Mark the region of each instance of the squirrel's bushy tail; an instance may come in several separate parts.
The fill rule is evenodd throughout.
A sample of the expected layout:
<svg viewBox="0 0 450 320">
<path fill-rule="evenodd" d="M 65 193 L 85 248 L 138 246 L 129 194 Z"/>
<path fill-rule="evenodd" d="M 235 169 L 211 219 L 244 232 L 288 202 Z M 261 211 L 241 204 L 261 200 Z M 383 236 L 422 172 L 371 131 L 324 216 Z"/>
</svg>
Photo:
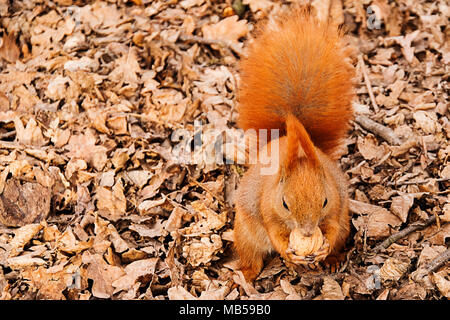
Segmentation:
<svg viewBox="0 0 450 320">
<path fill-rule="evenodd" d="M 306 129 L 315 145 L 327 154 L 331 154 L 336 150 L 349 127 L 349 122 L 353 114 L 351 102 L 353 98 L 353 85 L 354 69 L 347 60 L 349 54 L 341 45 L 341 32 L 328 23 L 320 22 L 311 16 L 307 10 L 296 9 L 285 19 L 278 21 L 270 21 L 259 31 L 258 40 L 249 45 L 247 57 L 240 64 L 241 76 L 238 111 L 239 115 L 238 126 L 243 129 L 280 129 L 284 132 L 287 115 L 292 114 L 298 118 Z"/>
</svg>

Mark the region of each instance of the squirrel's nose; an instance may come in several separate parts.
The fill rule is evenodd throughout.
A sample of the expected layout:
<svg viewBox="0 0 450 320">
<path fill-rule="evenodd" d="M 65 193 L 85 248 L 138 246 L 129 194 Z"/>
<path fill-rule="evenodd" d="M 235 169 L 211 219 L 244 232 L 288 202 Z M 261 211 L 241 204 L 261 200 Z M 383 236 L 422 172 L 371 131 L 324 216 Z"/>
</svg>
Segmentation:
<svg viewBox="0 0 450 320">
<path fill-rule="evenodd" d="M 304 225 L 303 224 L 302 231 L 302 235 L 305 237 L 311 237 L 314 233 L 316 226 L 316 225 L 312 223 L 308 223 Z"/>
<path fill-rule="evenodd" d="M 313 234 L 313 232 L 308 230 L 309 231 L 306 231 L 302 234 L 306 237 L 311 237 Z"/>
</svg>

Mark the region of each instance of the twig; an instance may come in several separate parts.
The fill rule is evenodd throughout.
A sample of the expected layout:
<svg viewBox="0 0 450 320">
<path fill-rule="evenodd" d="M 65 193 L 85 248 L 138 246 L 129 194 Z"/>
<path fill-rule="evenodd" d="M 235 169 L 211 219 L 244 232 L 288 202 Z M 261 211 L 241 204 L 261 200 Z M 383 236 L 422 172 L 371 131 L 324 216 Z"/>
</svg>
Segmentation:
<svg viewBox="0 0 450 320">
<path fill-rule="evenodd" d="M 15 135 L 16 135 L 16 131 L 14 130 L 12 131 L 11 131 L 4 133 L 0 134 L 0 140 L 5 138 L 9 138 Z"/>
<path fill-rule="evenodd" d="M 450 180 L 450 178 L 440 178 L 438 179 L 430 179 L 415 181 L 394 182 L 390 182 L 386 184 L 389 186 L 393 186 L 408 185 L 425 184 L 431 181 L 441 182 L 445 182 Z"/>
<path fill-rule="evenodd" d="M 193 179 L 189 178 L 189 182 L 201 188 L 217 200 L 223 207 L 228 208 L 227 204 L 216 194 L 203 185 L 197 181 Z"/>
<path fill-rule="evenodd" d="M 386 239 L 378 245 L 372 250 L 374 253 L 378 253 L 380 251 L 389 247 L 389 246 L 397 241 L 402 238 L 416 231 L 424 228 L 427 227 L 432 224 L 436 221 L 436 216 L 433 216 L 423 223 L 418 223 L 411 225 L 404 229 L 392 235 Z"/>
<path fill-rule="evenodd" d="M 379 136 L 385 140 L 391 145 L 398 145 L 402 144 L 402 142 L 395 134 L 391 129 L 376 122 L 372 120 L 365 116 L 359 115 L 355 116 L 355 121 L 365 129 Z"/>
<path fill-rule="evenodd" d="M 372 89 L 371 84 L 366 68 L 362 55 L 359 55 L 358 58 L 360 65 L 362 73 L 363 73 L 364 81 L 366 85 L 368 91 L 369 97 L 373 106 L 375 112 L 379 112 L 379 108 L 375 100 L 374 94 Z"/>
<path fill-rule="evenodd" d="M 195 42 L 203 44 L 213 45 L 217 45 L 221 47 L 229 48 L 230 49 L 240 56 L 243 56 L 243 52 L 241 48 L 237 45 L 236 44 L 229 41 L 226 41 L 214 39 L 208 39 L 197 36 L 189 35 L 185 35 L 181 34 L 179 38 L 180 40 L 188 42 Z"/>
<path fill-rule="evenodd" d="M 450 248 L 448 248 L 448 249 L 434 259 L 430 262 L 429 262 L 425 268 L 427 272 L 427 274 L 433 272 L 437 270 L 447 262 L 450 258 Z"/>
<path fill-rule="evenodd" d="M 411 139 L 399 146 L 392 146 L 391 148 L 393 157 L 397 157 L 409 151 L 409 150 L 417 145 L 417 140 L 413 139 Z"/>
</svg>

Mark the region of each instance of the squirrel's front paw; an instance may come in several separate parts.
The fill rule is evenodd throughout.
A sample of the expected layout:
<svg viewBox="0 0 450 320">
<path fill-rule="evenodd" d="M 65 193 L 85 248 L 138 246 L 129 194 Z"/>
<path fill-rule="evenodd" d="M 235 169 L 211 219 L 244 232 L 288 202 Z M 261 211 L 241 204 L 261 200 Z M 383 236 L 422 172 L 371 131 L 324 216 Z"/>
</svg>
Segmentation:
<svg viewBox="0 0 450 320">
<path fill-rule="evenodd" d="M 297 255 L 293 249 L 287 249 L 286 254 L 287 261 L 294 264 L 306 265 L 315 264 L 321 261 L 322 261 L 329 255 L 330 251 L 330 246 L 328 241 L 324 237 L 324 242 L 319 250 L 313 253 L 306 255 Z"/>
<path fill-rule="evenodd" d="M 324 237 L 324 241 L 322 246 L 318 251 L 313 254 L 315 257 L 315 262 L 319 262 L 324 260 L 329 254 L 331 250 L 328 240 Z"/>
<path fill-rule="evenodd" d="M 306 265 L 311 264 L 315 262 L 314 255 L 308 255 L 304 256 L 296 255 L 294 250 L 290 249 L 289 248 L 286 252 L 286 256 L 285 258 L 288 262 L 293 264 L 296 265 Z"/>
</svg>

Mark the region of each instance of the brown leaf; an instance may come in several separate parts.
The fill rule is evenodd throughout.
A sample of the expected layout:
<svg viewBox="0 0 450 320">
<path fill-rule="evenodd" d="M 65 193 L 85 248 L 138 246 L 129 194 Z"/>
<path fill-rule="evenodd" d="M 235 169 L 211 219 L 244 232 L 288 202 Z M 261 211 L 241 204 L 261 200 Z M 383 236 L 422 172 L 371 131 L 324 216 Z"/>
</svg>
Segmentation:
<svg viewBox="0 0 450 320">
<path fill-rule="evenodd" d="M 290 284 L 290 282 L 284 279 L 281 279 L 280 281 L 280 285 L 284 292 L 289 295 L 286 298 L 286 300 L 301 300 L 302 298 L 297 292 L 294 287 Z"/>
<path fill-rule="evenodd" d="M 141 215 L 143 215 L 151 213 L 151 209 L 155 208 L 160 206 L 166 202 L 166 199 L 164 198 L 156 200 L 147 200 L 143 201 L 138 205 L 138 209 Z"/>
<path fill-rule="evenodd" d="M 176 286 L 168 289 L 168 294 L 169 300 L 196 300 L 198 299 L 181 286 Z"/>
<path fill-rule="evenodd" d="M 238 15 L 233 16 L 229 17 L 222 20 L 217 23 L 203 26 L 202 29 L 203 34 L 206 39 L 224 40 L 237 43 L 239 38 L 246 36 L 248 32 L 247 21 L 245 20 L 238 20 Z"/>
<path fill-rule="evenodd" d="M 254 12 L 261 11 L 266 12 L 270 12 L 274 5 L 274 2 L 273 2 L 269 0 L 243 0 L 242 3 L 242 4 L 247 5 L 249 5 L 251 11 Z"/>
<path fill-rule="evenodd" d="M 183 255 L 187 260 L 189 264 L 195 267 L 202 264 L 206 264 L 217 258 L 215 255 L 222 247 L 222 243 L 221 239 L 219 235 L 214 234 L 209 237 L 203 237 L 199 240 L 194 239 L 189 243 L 183 247 Z"/>
<path fill-rule="evenodd" d="M 331 0 L 313 0 L 311 4 L 312 8 L 314 9 L 314 13 L 316 18 L 321 21 L 327 21 L 330 13 L 330 8 Z"/>
<path fill-rule="evenodd" d="M 329 276 L 325 276 L 323 279 L 323 284 L 321 290 L 321 295 L 315 298 L 314 300 L 344 300 L 345 296 L 343 295 L 341 287 L 338 282 Z"/>
<path fill-rule="evenodd" d="M 72 274 L 68 273 L 68 267 L 66 267 L 60 271 L 52 272 L 48 269 L 43 267 L 40 267 L 35 270 L 30 268 L 23 272 L 23 276 L 28 279 L 30 284 L 34 287 L 38 289 L 38 295 L 39 299 L 60 300 L 66 300 L 66 299 L 62 291 L 72 284 Z"/>
<path fill-rule="evenodd" d="M 34 118 L 30 119 L 25 128 L 20 119 L 16 117 L 14 118 L 14 122 L 16 130 L 16 140 L 21 143 L 26 145 L 41 146 L 45 145 L 46 141 L 43 136 L 40 128 Z"/>
<path fill-rule="evenodd" d="M 441 293 L 442 293 L 442 295 L 448 299 L 450 299 L 450 285 L 449 274 L 448 270 L 444 270 L 439 272 L 431 274 L 431 278 L 433 282 Z"/>
<path fill-rule="evenodd" d="M 100 171 L 104 166 L 108 159 L 106 153 L 107 150 L 105 146 L 96 145 L 96 138 L 90 129 L 85 134 L 73 135 L 70 138 L 68 144 L 64 147 L 69 150 L 66 156 L 73 158 L 81 158 Z"/>
<path fill-rule="evenodd" d="M 56 245 L 59 250 L 70 254 L 76 254 L 81 252 L 92 247 L 93 243 L 93 239 L 90 239 L 88 242 L 82 241 L 77 240 L 70 227 L 70 225 L 66 230 L 57 240 Z"/>
<path fill-rule="evenodd" d="M 405 274 L 408 269 L 410 262 L 406 262 L 398 259 L 392 258 L 388 258 L 383 265 L 380 270 L 380 275 L 381 279 L 383 282 L 390 281 L 397 281 Z"/>
<path fill-rule="evenodd" d="M 382 158 L 387 152 L 386 148 L 382 145 L 378 145 L 378 141 L 377 140 L 373 135 L 370 134 L 364 137 L 365 138 L 358 137 L 357 143 L 358 149 L 361 154 L 366 160 L 370 160 L 374 159 L 378 160 Z"/>
<path fill-rule="evenodd" d="M 224 226 L 227 221 L 227 216 L 226 211 L 218 214 L 206 206 L 206 204 L 202 201 L 195 201 L 191 203 L 191 204 L 195 211 L 198 216 L 198 221 L 183 229 L 182 228 L 182 232 L 186 234 L 198 234 L 207 233 L 213 230 L 218 230 Z"/>
<path fill-rule="evenodd" d="M 145 237 L 149 237 L 151 238 L 158 237 L 162 236 L 168 232 L 164 230 L 164 229 L 160 219 L 158 219 L 151 227 L 141 224 L 133 224 L 129 226 L 129 229 L 137 232 L 140 236 Z"/>
<path fill-rule="evenodd" d="M 114 134 L 119 135 L 127 134 L 128 130 L 127 121 L 125 116 L 119 115 L 121 116 L 113 116 L 108 119 L 107 122 L 108 127 L 111 128 L 114 133 Z"/>
<path fill-rule="evenodd" d="M 126 198 L 123 192 L 123 186 L 121 180 L 118 180 L 111 190 L 105 187 L 98 187 L 96 190 L 95 199 L 97 200 L 96 205 L 99 211 L 98 212 L 101 216 L 107 219 L 112 221 L 116 221 L 126 214 Z"/>
<path fill-rule="evenodd" d="M 429 134 L 433 134 L 441 130 L 441 126 L 438 121 L 437 116 L 436 114 L 421 110 L 414 112 L 413 117 L 415 121 L 416 127 L 422 129 L 424 133 Z"/>
<path fill-rule="evenodd" d="M 111 297 L 114 292 L 113 282 L 125 275 L 125 273 L 121 267 L 113 266 L 108 264 L 103 258 L 100 254 L 93 254 L 86 251 L 82 256 L 82 263 L 88 265 L 86 272 L 86 275 L 88 278 L 93 280 L 92 295 L 98 298 L 102 298 L 106 299 Z"/>
<path fill-rule="evenodd" d="M 171 232 L 180 229 L 182 222 L 183 217 L 188 214 L 187 211 L 179 207 L 174 207 L 164 227 L 167 231 Z"/>
<path fill-rule="evenodd" d="M 401 225 L 401 220 L 396 216 L 392 214 L 385 208 L 361 202 L 360 201 L 350 200 L 349 205 L 350 210 L 361 215 L 357 218 L 353 219 L 353 223 L 358 231 L 366 230 L 368 237 L 372 237 L 376 239 L 386 237 L 390 235 L 393 227 L 394 228 Z"/>
<path fill-rule="evenodd" d="M 393 37 L 392 39 L 396 41 L 401 47 L 402 52 L 406 60 L 411 64 L 413 61 L 415 57 L 414 55 L 415 49 L 412 45 L 412 41 L 417 37 L 420 32 L 420 30 L 415 30 L 415 31 L 404 36 Z"/>
<path fill-rule="evenodd" d="M 122 81 L 129 84 L 136 85 L 140 82 L 138 74 L 142 71 L 137 60 L 136 48 L 131 47 L 128 52 L 121 57 L 115 61 L 115 69 L 109 74 L 109 78 L 113 81 L 120 82 Z"/>
<path fill-rule="evenodd" d="M 431 261 L 446 250 L 446 246 L 439 246 L 435 245 L 431 246 L 427 245 L 422 249 L 417 263 L 418 267 L 424 267 L 427 263 Z"/>
<path fill-rule="evenodd" d="M 37 223 L 46 219 L 50 210 L 51 190 L 37 183 L 26 182 L 22 184 L 17 180 L 13 178 L 8 180 L 5 185 L 3 192 L 0 196 L 0 223 L 9 226 L 24 226 L 31 223 Z"/>
<path fill-rule="evenodd" d="M 36 253 L 30 253 L 26 254 L 9 258 L 8 257 L 6 265 L 12 269 L 22 269 L 33 266 L 38 266 L 45 265 L 46 261 L 41 258 L 35 257 Z"/>
<path fill-rule="evenodd" d="M 414 202 L 414 196 L 406 194 L 401 196 L 393 197 L 390 209 L 392 213 L 393 213 L 404 222 L 406 222 L 410 208 L 411 208 Z"/>
<path fill-rule="evenodd" d="M 87 110 L 87 114 L 94 128 L 100 132 L 103 133 L 109 134 L 110 132 L 109 128 L 106 125 L 107 114 L 104 109 L 96 108 L 91 108 Z"/>
<path fill-rule="evenodd" d="M 4 59 L 8 62 L 11 63 L 15 63 L 15 61 L 19 58 L 20 54 L 20 50 L 15 41 L 15 36 L 13 32 L 12 31 L 9 35 L 6 33 L 3 35 L 0 48 L 0 57 Z"/>
<path fill-rule="evenodd" d="M 114 293 L 124 290 L 126 291 L 131 289 L 133 285 L 137 282 L 140 277 L 147 275 L 151 275 L 154 273 L 156 265 L 158 258 L 149 258 L 151 259 L 140 260 L 133 262 L 126 266 L 124 270 L 126 274 L 120 278 L 114 281 L 112 284 L 115 288 Z"/>
<path fill-rule="evenodd" d="M 24 246 L 35 236 L 36 236 L 43 227 L 42 225 L 38 224 L 28 224 L 16 230 L 14 238 L 10 242 L 11 249 L 9 257 L 13 257 L 18 255 L 22 251 Z"/>
<path fill-rule="evenodd" d="M 367 236 L 377 239 L 389 236 L 394 232 L 394 228 L 401 225 L 401 220 L 387 210 L 382 208 L 377 212 L 373 213 L 368 216 L 367 229 Z"/>
</svg>

